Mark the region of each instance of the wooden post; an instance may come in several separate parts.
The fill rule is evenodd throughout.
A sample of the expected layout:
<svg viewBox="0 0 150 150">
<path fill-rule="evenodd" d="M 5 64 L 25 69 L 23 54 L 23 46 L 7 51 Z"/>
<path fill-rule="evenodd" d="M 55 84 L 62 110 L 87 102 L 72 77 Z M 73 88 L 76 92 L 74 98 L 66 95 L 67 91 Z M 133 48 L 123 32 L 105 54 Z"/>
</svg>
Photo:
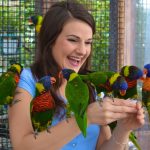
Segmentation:
<svg viewBox="0 0 150 150">
<path fill-rule="evenodd" d="M 123 66 L 124 62 L 124 52 L 125 36 L 125 0 L 118 0 L 118 43 L 117 58 L 117 69 L 119 72 L 119 69 Z"/>
<path fill-rule="evenodd" d="M 129 65 L 134 64 L 134 53 L 135 37 L 135 13 L 136 1 L 134 0 L 126 0 L 125 3 L 125 37 L 124 52 L 124 65 Z"/>
</svg>

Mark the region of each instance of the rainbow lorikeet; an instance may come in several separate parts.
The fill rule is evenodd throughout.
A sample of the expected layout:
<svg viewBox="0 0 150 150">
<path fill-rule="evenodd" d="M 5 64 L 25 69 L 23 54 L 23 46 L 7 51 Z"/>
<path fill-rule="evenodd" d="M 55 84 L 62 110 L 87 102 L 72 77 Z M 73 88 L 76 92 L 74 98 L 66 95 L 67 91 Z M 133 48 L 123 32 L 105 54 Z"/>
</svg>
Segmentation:
<svg viewBox="0 0 150 150">
<path fill-rule="evenodd" d="M 52 95 L 51 94 L 50 89 L 51 85 L 55 83 L 56 81 L 54 77 L 48 76 L 43 76 L 36 84 L 36 94 L 32 101 L 31 100 L 30 107 L 30 112 L 32 123 L 35 133 L 35 138 L 37 133 L 42 131 L 44 130 L 48 130 L 46 131 L 50 132 L 49 129 L 52 122 L 53 116 L 55 112 L 55 102 Z"/>
<path fill-rule="evenodd" d="M 118 73 L 112 71 L 104 72 L 99 71 L 97 72 L 92 72 L 85 75 L 80 75 L 81 79 L 87 82 L 91 82 L 95 87 L 98 93 L 104 92 L 106 96 L 110 96 L 110 94 L 113 94 L 113 91 L 118 91 L 121 95 L 125 95 L 127 87 L 127 84 L 125 79 Z"/>
<path fill-rule="evenodd" d="M 131 66 L 126 66 L 122 67 L 120 73 L 125 79 L 128 85 L 128 89 L 126 90 L 126 94 L 123 96 L 119 94 L 121 93 L 115 92 L 114 95 L 116 97 L 126 99 L 130 98 L 133 99 L 138 99 L 137 83 L 138 80 L 143 77 L 143 73 L 141 69 L 136 66 L 130 65 Z M 135 135 L 134 132 L 131 132 L 129 136 L 129 138 L 136 147 L 139 150 L 141 150 L 140 145 L 139 145 Z M 112 126 L 110 126 L 114 128 L 114 126 L 116 122 L 112 124 L 114 125 Z"/>
<path fill-rule="evenodd" d="M 13 98 L 15 91 L 16 88 L 20 78 L 20 73 L 22 72 L 22 68 L 23 68 L 21 64 L 15 63 L 11 65 L 10 68 L 8 68 L 7 72 L 3 73 L 2 74 L 0 77 L 0 105 L 10 105 L 10 106 L 16 102 L 12 100 L 14 99 Z"/>
<path fill-rule="evenodd" d="M 128 85 L 128 89 L 126 90 L 126 94 L 122 96 L 121 94 L 120 96 L 120 93 L 115 92 L 115 97 L 126 99 L 130 98 L 133 99 L 138 99 L 137 86 L 137 81 L 141 78 L 143 77 L 143 71 L 139 68 L 137 66 L 129 65 L 131 66 L 126 66 L 122 67 L 120 73 L 125 79 Z"/>
<path fill-rule="evenodd" d="M 147 78 L 143 79 L 142 94 L 142 101 L 148 112 L 149 116 L 149 121 L 150 119 L 150 64 L 146 64 L 144 67 L 144 71 L 143 69 L 144 73 L 145 75 L 146 73 L 146 77 Z"/>
<path fill-rule="evenodd" d="M 87 116 L 86 111 L 89 101 L 89 90 L 87 84 L 84 82 L 82 80 L 79 75 L 74 70 L 65 68 L 63 70 L 62 68 L 62 73 L 63 77 L 67 80 L 67 84 L 65 90 L 65 94 L 68 101 L 69 107 L 70 109 L 74 114 L 76 121 L 81 131 L 85 138 L 86 136 L 87 120 Z"/>
<path fill-rule="evenodd" d="M 43 17 L 40 15 L 33 15 L 35 16 L 31 16 L 29 20 L 31 26 L 33 24 L 35 27 L 36 32 L 39 33 L 40 31 L 41 26 L 43 21 Z"/>
</svg>

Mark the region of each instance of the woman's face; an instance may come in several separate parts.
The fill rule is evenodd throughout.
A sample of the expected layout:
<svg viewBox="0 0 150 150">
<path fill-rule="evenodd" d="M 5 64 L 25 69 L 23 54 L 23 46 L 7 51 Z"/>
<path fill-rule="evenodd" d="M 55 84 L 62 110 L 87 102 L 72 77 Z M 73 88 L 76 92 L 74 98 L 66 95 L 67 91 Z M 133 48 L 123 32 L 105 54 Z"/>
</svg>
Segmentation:
<svg viewBox="0 0 150 150">
<path fill-rule="evenodd" d="M 91 50 L 92 38 L 93 35 L 92 28 L 86 23 L 77 19 L 71 19 L 65 24 L 62 31 L 56 40 L 52 48 L 52 54 L 54 58 L 58 65 L 62 68 L 69 68 L 75 70 L 77 73 L 81 67 L 86 60 L 87 58 L 90 54 Z"/>
</svg>

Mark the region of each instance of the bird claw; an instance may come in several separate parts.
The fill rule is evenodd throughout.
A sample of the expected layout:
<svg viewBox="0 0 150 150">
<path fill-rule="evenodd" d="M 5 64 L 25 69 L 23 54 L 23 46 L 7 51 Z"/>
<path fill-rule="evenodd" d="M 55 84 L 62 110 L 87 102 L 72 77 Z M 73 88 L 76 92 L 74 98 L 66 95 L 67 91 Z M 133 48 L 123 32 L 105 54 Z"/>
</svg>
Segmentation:
<svg viewBox="0 0 150 150">
<path fill-rule="evenodd" d="M 34 135 L 35 140 L 38 134 L 38 131 L 36 129 L 33 134 L 34 134 Z"/>
<path fill-rule="evenodd" d="M 111 94 L 107 94 L 107 97 L 111 98 L 114 103 L 114 96 Z"/>
<path fill-rule="evenodd" d="M 66 120 L 67 123 L 69 123 L 69 119 L 67 119 L 71 117 L 67 117 Z"/>
<path fill-rule="evenodd" d="M 103 101 L 103 100 L 104 99 L 101 99 L 97 100 L 97 101 L 100 107 L 104 106 L 102 105 Z"/>
<path fill-rule="evenodd" d="M 51 133 L 50 128 L 52 127 L 48 127 L 47 130 L 48 133 Z"/>
<path fill-rule="evenodd" d="M 66 118 L 66 122 L 69 123 L 69 118 L 71 118 L 71 116 L 67 116 Z"/>
</svg>

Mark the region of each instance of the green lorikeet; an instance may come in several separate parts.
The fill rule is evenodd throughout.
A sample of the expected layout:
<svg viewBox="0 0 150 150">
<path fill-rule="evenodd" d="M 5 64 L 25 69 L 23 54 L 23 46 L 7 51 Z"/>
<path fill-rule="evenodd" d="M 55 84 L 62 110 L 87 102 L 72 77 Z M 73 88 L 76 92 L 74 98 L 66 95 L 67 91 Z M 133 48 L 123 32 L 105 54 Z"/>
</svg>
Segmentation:
<svg viewBox="0 0 150 150">
<path fill-rule="evenodd" d="M 22 70 L 23 67 L 19 64 L 15 63 L 11 65 L 10 68 L 8 68 L 7 72 L 3 73 L 0 77 L 0 105 L 10 105 L 10 106 L 14 103 L 16 102 L 14 101 L 13 100 L 14 93 L 20 78 L 20 74 Z"/>
<path fill-rule="evenodd" d="M 98 71 L 99 72 L 92 72 L 85 75 L 80 75 L 81 79 L 87 82 L 91 82 L 95 87 L 98 93 L 103 92 L 104 92 L 106 96 L 112 94 L 113 96 L 113 91 L 117 91 L 122 95 L 124 95 L 126 93 L 127 85 L 126 81 L 125 81 L 124 77 L 123 77 L 118 73 L 110 71 L 106 72 L 102 72 Z"/>
<path fill-rule="evenodd" d="M 43 17 L 39 15 L 34 15 L 36 16 L 31 16 L 29 20 L 30 23 L 35 25 L 35 29 L 38 34 L 40 31 L 41 26 L 43 21 Z"/>
<path fill-rule="evenodd" d="M 142 95 L 142 101 L 148 112 L 149 116 L 149 121 L 150 119 L 150 64 L 146 64 L 144 67 L 144 73 L 146 73 L 146 78 L 144 79 L 143 80 Z"/>
<path fill-rule="evenodd" d="M 87 84 L 84 82 L 82 80 L 78 74 L 73 70 L 65 68 L 62 70 L 63 77 L 67 80 L 67 84 L 65 90 L 65 94 L 68 101 L 69 106 L 72 112 L 73 112 L 76 119 L 76 121 L 83 135 L 86 137 L 87 120 L 87 116 L 86 111 L 89 101 L 89 90 Z"/>
<path fill-rule="evenodd" d="M 52 84 L 56 82 L 55 78 L 48 76 L 43 76 L 36 84 L 36 95 L 33 99 L 30 104 L 30 111 L 32 123 L 35 132 L 35 136 L 38 132 L 44 131 L 42 130 L 47 130 L 49 133 L 49 129 L 52 122 L 53 116 L 55 112 L 55 102 L 50 92 L 50 88 Z"/>
</svg>

